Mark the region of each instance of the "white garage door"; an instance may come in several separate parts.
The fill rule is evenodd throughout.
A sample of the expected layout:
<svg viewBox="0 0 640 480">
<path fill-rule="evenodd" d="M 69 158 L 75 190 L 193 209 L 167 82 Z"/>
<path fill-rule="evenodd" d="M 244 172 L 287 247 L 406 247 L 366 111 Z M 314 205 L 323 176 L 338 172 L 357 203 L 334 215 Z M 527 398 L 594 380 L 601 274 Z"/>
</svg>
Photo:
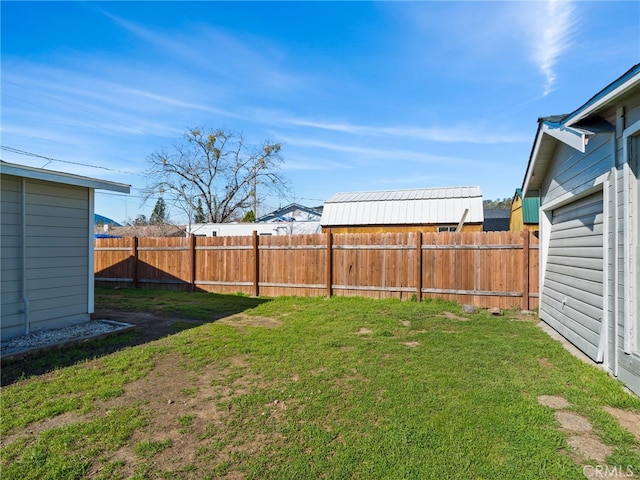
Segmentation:
<svg viewBox="0 0 640 480">
<path fill-rule="evenodd" d="M 553 210 L 549 247 L 541 305 L 541 317 L 555 328 L 591 358 L 596 359 L 603 311 L 603 198 L 602 191 Z"/>
</svg>

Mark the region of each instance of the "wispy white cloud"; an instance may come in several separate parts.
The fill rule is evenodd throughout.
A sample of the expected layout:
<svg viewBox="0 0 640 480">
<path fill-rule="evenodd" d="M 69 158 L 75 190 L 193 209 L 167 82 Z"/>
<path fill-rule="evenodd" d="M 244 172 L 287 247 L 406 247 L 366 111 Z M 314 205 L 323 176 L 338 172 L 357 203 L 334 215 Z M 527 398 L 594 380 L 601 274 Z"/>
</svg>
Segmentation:
<svg viewBox="0 0 640 480">
<path fill-rule="evenodd" d="M 576 9 L 574 3 L 568 0 L 547 0 L 543 2 L 534 2 L 531 9 L 526 9 L 528 15 L 522 20 L 529 25 L 531 42 L 531 58 L 539 70 L 545 78 L 543 96 L 549 95 L 553 89 L 557 79 L 556 67 L 560 57 L 572 47 L 577 25 Z"/>
<path fill-rule="evenodd" d="M 246 120 L 245 116 L 231 111 L 210 106 L 204 103 L 200 104 L 187 101 L 165 95 L 158 94 L 153 92 L 132 88 L 123 88 L 123 92 L 142 98 L 165 104 L 172 107 L 178 107 L 193 110 L 197 110 L 227 117 Z"/>
<path fill-rule="evenodd" d="M 437 127 L 391 126 L 375 126 L 333 122 L 322 122 L 300 118 L 287 117 L 281 120 L 295 126 L 311 127 L 318 129 L 363 136 L 381 136 L 411 138 L 416 140 L 446 143 L 465 143 L 486 144 L 527 142 L 531 139 L 523 134 L 505 133 L 495 130 L 483 128 L 479 125 L 453 125 L 447 128 Z"/>
<path fill-rule="evenodd" d="M 308 79 L 283 67 L 287 56 L 278 46 L 263 38 L 242 38 L 230 34 L 221 29 L 202 23 L 193 25 L 188 29 L 179 31 L 152 29 L 102 10 L 103 14 L 125 31 L 152 46 L 164 57 L 172 57 L 173 61 L 209 73 L 211 82 L 215 83 L 216 78 L 233 82 L 222 87 L 233 91 L 233 84 L 240 85 L 250 81 L 254 90 L 258 85 L 272 91 L 286 91 L 304 86 Z"/>
<path fill-rule="evenodd" d="M 392 162 L 402 161 L 424 164 L 444 164 L 452 166 L 455 165 L 460 166 L 473 164 L 477 165 L 479 161 L 461 157 L 431 154 L 418 151 L 403 149 L 394 149 L 378 147 L 366 147 L 322 140 L 314 138 L 308 138 L 288 136 L 280 136 L 286 147 L 295 147 L 309 149 L 316 149 L 322 151 L 338 152 L 348 154 L 347 161 L 354 165 L 360 165 L 367 164 L 374 161 L 383 161 L 388 165 Z"/>
</svg>

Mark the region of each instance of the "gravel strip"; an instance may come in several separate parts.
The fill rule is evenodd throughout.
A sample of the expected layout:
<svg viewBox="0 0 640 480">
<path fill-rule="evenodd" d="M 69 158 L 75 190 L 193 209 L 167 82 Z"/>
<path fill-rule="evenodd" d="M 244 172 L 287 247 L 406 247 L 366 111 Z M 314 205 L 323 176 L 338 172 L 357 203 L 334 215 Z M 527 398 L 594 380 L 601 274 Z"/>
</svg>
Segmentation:
<svg viewBox="0 0 640 480">
<path fill-rule="evenodd" d="M 40 330 L 29 334 L 16 337 L 1 344 L 0 354 L 4 355 L 18 351 L 29 350 L 49 346 L 71 340 L 91 337 L 131 327 L 131 324 L 102 320 L 94 320 L 88 322 L 54 329 Z"/>
</svg>

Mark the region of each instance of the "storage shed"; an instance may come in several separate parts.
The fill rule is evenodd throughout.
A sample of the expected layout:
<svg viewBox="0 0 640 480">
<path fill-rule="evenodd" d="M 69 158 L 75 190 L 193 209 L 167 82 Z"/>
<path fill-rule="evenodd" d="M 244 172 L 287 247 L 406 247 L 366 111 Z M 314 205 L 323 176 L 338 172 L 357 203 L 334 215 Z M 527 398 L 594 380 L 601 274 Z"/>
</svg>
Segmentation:
<svg viewBox="0 0 640 480">
<path fill-rule="evenodd" d="M 2 342 L 23 334 L 38 330 L 61 327 L 89 321 L 94 305 L 93 255 L 94 229 L 94 191 L 99 188 L 129 194 L 129 185 L 25 166 L 0 161 L 1 249 L 1 338 Z"/>
<path fill-rule="evenodd" d="M 522 192 L 522 188 L 517 188 L 513 198 L 510 212 L 509 227 L 509 231 L 519 231 L 528 230 L 534 232 L 539 232 L 539 212 L 540 202 L 538 197 L 528 197 L 524 198 Z"/>
<path fill-rule="evenodd" d="M 538 127 L 522 189 L 523 197 L 540 197 L 540 318 L 636 393 L 640 393 L 640 219 L 639 157 L 640 141 L 640 65 L 636 65 L 570 114 L 538 119 Z"/>
<path fill-rule="evenodd" d="M 421 189 L 376 191 L 347 193 L 338 193 L 325 202 L 321 219 L 323 231 L 329 229 L 335 233 L 360 233 L 457 231 L 482 231 L 484 217 L 482 195 L 479 186 L 465 186 L 463 187 L 428 188 Z"/>
</svg>

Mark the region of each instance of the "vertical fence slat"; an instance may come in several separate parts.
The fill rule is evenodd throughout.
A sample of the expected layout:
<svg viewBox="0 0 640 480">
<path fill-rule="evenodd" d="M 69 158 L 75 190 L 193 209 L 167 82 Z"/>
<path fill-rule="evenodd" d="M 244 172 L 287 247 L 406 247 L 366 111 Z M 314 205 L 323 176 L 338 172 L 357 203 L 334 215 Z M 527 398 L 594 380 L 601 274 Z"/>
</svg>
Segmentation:
<svg viewBox="0 0 640 480">
<path fill-rule="evenodd" d="M 196 249 L 196 239 L 195 235 L 191 234 L 190 237 L 189 247 L 190 251 L 190 290 L 195 292 L 196 284 L 196 252 L 195 247 Z"/>
<path fill-rule="evenodd" d="M 325 270 L 326 292 L 327 297 L 332 297 L 333 267 L 333 236 L 330 229 L 326 233 L 326 247 Z"/>
<path fill-rule="evenodd" d="M 415 251 L 416 258 L 415 265 L 415 276 L 416 298 L 417 301 L 420 302 L 422 298 L 422 279 L 423 273 L 422 250 L 422 232 L 418 231 L 415 235 L 416 250 Z"/>
<path fill-rule="evenodd" d="M 522 291 L 523 295 L 522 300 L 522 310 L 530 310 L 530 303 L 529 299 L 530 293 L 529 271 L 530 247 L 530 232 L 525 229 L 522 233 L 523 248 L 522 257 L 523 262 L 522 271 Z"/>
<path fill-rule="evenodd" d="M 259 239 L 257 231 L 253 231 L 252 245 L 253 251 L 253 295 L 257 297 L 259 294 L 260 264 L 259 251 Z"/>
<path fill-rule="evenodd" d="M 138 237 L 133 237 L 131 240 L 131 247 L 132 251 L 131 255 L 132 275 L 132 281 L 134 288 L 138 288 L 139 284 L 138 279 L 139 262 L 138 243 Z"/>
</svg>

